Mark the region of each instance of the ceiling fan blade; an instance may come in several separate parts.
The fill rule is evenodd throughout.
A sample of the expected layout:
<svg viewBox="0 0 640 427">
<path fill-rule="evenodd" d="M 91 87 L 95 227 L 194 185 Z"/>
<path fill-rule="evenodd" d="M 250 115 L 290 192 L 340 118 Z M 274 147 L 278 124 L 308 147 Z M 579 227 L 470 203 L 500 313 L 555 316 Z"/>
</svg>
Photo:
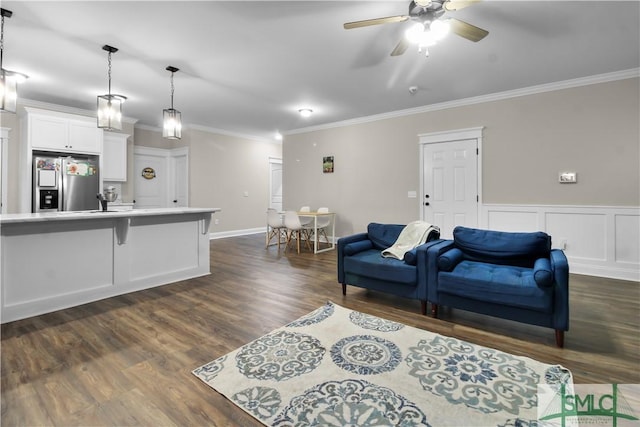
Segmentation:
<svg viewBox="0 0 640 427">
<path fill-rule="evenodd" d="M 467 7 L 472 5 L 482 0 L 447 0 L 443 5 L 444 9 L 447 11 L 456 11 Z"/>
<path fill-rule="evenodd" d="M 456 34 L 471 41 L 476 42 L 480 41 L 490 33 L 483 29 L 470 24 L 460 20 L 453 18 L 449 18 L 450 25 L 450 29 Z"/>
<path fill-rule="evenodd" d="M 402 22 L 408 20 L 410 16 L 403 15 L 395 16 L 358 21 L 350 22 L 344 24 L 344 29 L 350 29 L 382 24 L 389 23 Z"/>
<path fill-rule="evenodd" d="M 390 56 L 397 56 L 401 55 L 406 51 L 410 44 L 407 39 L 403 37 L 391 53 Z"/>
</svg>

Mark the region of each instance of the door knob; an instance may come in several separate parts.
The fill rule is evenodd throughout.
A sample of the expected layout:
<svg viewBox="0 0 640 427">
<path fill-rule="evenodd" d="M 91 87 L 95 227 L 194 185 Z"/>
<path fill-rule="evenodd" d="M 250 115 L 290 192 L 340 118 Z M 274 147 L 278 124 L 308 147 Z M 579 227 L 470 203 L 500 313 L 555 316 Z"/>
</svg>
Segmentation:
<svg viewBox="0 0 640 427">
<path fill-rule="evenodd" d="M 429 198 L 429 195 L 427 194 L 426 193 L 425 198 Z"/>
<path fill-rule="evenodd" d="M 429 202 L 425 202 L 424 204 L 425 206 L 429 206 L 430 205 Z"/>
<path fill-rule="evenodd" d="M 173 200 L 173 203 L 177 203 L 177 200 Z"/>
</svg>

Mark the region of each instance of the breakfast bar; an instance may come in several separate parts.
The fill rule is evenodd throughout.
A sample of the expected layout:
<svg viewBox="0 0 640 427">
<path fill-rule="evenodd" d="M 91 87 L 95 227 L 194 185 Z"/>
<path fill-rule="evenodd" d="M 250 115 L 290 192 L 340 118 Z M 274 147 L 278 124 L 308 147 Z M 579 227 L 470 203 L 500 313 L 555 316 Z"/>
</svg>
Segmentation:
<svg viewBox="0 0 640 427">
<path fill-rule="evenodd" d="M 1 246 L 1 307 L 0 318 L 3 323 L 173 282 L 210 274 L 209 247 L 209 228 L 211 217 L 220 208 L 159 208 L 109 212 L 95 211 L 62 212 L 33 214 L 12 214 L 0 216 Z"/>
</svg>

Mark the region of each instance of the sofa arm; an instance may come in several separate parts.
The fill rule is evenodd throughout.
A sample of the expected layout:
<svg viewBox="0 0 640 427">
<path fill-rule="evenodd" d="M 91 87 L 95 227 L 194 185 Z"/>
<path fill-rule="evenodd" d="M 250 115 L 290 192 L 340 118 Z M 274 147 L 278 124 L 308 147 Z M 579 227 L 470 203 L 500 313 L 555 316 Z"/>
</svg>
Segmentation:
<svg viewBox="0 0 640 427">
<path fill-rule="evenodd" d="M 345 283 L 344 274 L 344 266 L 345 246 L 353 243 L 365 241 L 369 241 L 368 237 L 368 233 L 359 233 L 356 234 L 340 238 L 337 243 L 337 271 L 338 281 L 341 283 Z"/>
<path fill-rule="evenodd" d="M 554 274 L 554 328 L 560 330 L 569 330 L 569 268 L 568 261 L 563 251 L 559 249 L 553 249 L 550 253 L 550 262 L 552 270 Z"/>
<path fill-rule="evenodd" d="M 438 303 L 437 293 L 437 284 L 438 268 L 437 261 L 439 256 L 443 253 L 453 248 L 454 248 L 454 240 L 441 240 L 429 247 L 426 254 L 426 279 L 428 286 L 427 290 L 428 300 L 433 303 Z"/>
</svg>

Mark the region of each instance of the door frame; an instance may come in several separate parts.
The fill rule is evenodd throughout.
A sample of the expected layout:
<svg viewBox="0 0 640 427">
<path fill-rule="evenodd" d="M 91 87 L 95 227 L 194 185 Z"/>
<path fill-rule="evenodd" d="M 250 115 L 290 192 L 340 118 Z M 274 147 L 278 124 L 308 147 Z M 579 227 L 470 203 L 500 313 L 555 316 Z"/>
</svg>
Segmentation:
<svg viewBox="0 0 640 427">
<path fill-rule="evenodd" d="M 462 140 L 468 140 L 475 139 L 477 142 L 477 148 L 478 152 L 477 159 L 477 177 L 476 175 L 478 200 L 476 205 L 477 213 L 477 226 L 483 224 L 482 211 L 481 207 L 483 202 L 482 187 L 482 157 L 483 151 L 482 147 L 484 126 L 477 127 L 437 132 L 418 134 L 420 148 L 419 163 L 419 181 L 420 195 L 418 204 L 419 214 L 419 218 L 424 221 L 424 211 L 423 207 L 425 190 L 424 185 L 424 170 L 425 166 L 424 159 L 424 152 L 427 144 L 446 143 L 450 143 Z"/>
<path fill-rule="evenodd" d="M 164 195 L 163 199 L 165 207 L 173 207 L 174 205 L 171 201 L 175 195 L 171 194 L 175 191 L 176 176 L 175 157 L 185 156 L 189 166 L 189 147 L 182 147 L 171 149 L 165 149 L 153 147 L 139 146 L 134 146 L 134 157 L 133 162 L 135 166 L 136 155 L 147 155 L 160 157 L 164 159 L 167 170 L 167 179 L 163 188 Z M 187 165 L 186 189 L 186 201 L 188 207 L 189 199 L 190 185 Z M 136 197 L 135 181 L 133 190 L 134 200 Z"/>
<path fill-rule="evenodd" d="M 268 201 L 268 206 L 271 207 L 271 203 L 273 196 L 272 189 L 273 191 L 272 172 L 272 165 L 277 164 L 281 165 L 282 167 L 283 161 L 282 163 L 282 158 L 273 157 L 269 157 L 269 180 Z M 284 201 L 284 196 L 283 194 L 282 201 Z M 281 205 L 283 204 L 282 202 Z"/>
</svg>

